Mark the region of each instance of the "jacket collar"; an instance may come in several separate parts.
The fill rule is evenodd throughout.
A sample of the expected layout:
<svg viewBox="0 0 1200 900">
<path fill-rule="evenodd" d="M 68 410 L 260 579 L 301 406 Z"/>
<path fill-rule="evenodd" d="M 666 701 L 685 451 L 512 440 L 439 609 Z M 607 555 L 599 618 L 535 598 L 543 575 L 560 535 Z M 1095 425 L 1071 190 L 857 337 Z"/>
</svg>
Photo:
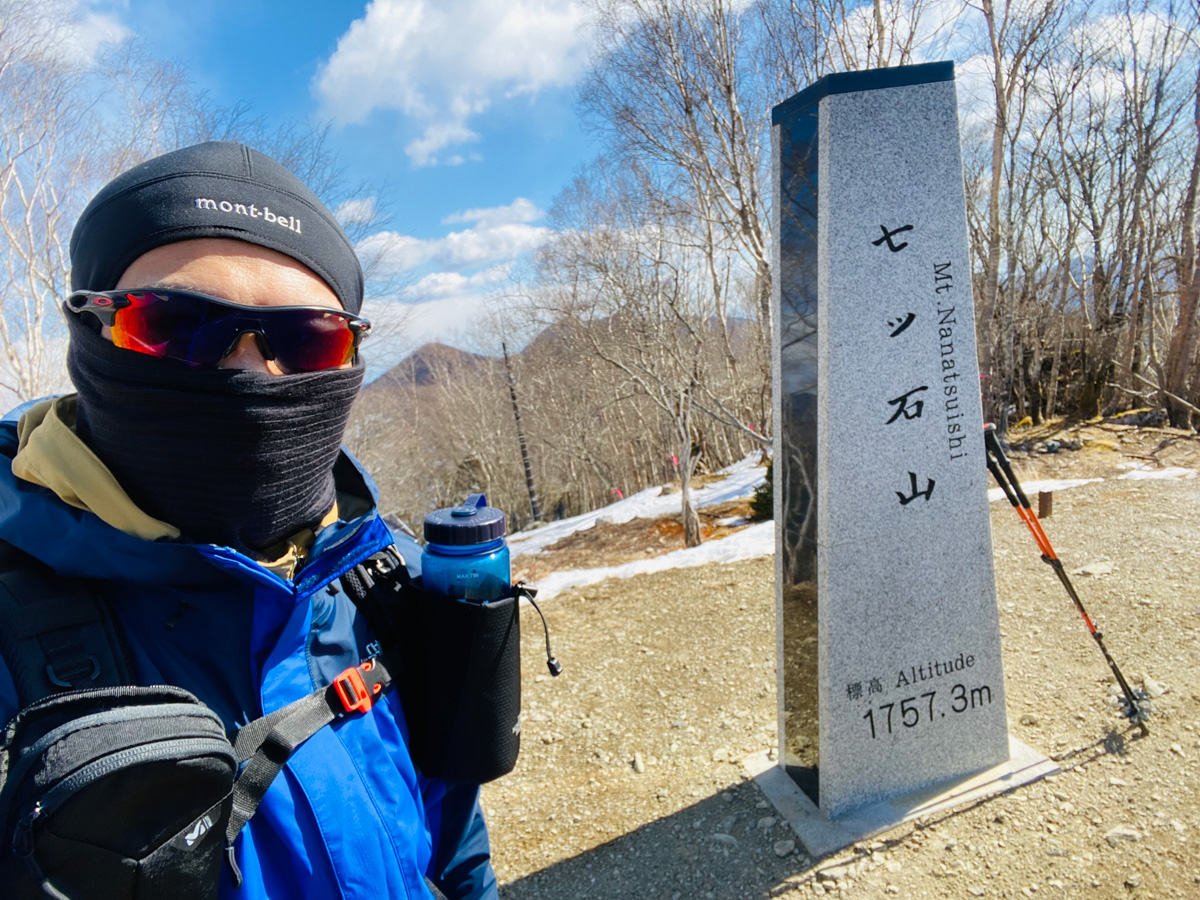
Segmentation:
<svg viewBox="0 0 1200 900">
<path fill-rule="evenodd" d="M 353 518 L 324 527 L 313 544 L 308 562 L 294 585 L 232 548 L 167 540 L 147 540 L 124 532 L 89 511 L 69 505 L 49 489 L 16 477 L 9 466 L 0 465 L 0 537 L 65 576 L 211 587 L 229 576 L 294 592 L 303 592 L 302 584 L 311 588 L 336 575 L 347 561 L 348 543 L 363 551 L 363 541 L 350 541 L 355 536 L 368 538 L 366 556 L 388 543 L 388 531 L 376 513 L 378 490 L 359 462 L 344 448 L 333 469 L 342 511 Z M 17 420 L 34 404 L 27 404 L 0 418 L 0 456 L 12 459 L 18 451 Z"/>
</svg>

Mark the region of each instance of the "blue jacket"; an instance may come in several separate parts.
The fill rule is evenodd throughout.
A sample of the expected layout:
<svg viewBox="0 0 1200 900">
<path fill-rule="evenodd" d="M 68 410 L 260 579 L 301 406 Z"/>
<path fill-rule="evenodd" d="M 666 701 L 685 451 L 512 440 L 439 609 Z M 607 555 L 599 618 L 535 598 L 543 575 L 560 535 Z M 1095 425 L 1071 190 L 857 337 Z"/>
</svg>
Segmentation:
<svg viewBox="0 0 1200 900">
<path fill-rule="evenodd" d="M 339 489 L 369 502 L 370 512 L 323 529 L 295 581 L 288 582 L 227 547 L 137 539 L 60 500 L 53 492 L 14 478 L 8 465 L 0 465 L 0 537 L 64 575 L 100 580 L 130 645 L 141 684 L 168 683 L 192 692 L 218 714 L 230 730 L 303 697 L 368 656 L 373 634 L 336 583 L 339 576 L 395 540 L 376 512 L 376 488 L 351 455 L 343 454 L 334 470 Z M 476 785 L 451 785 L 419 775 L 409 755 L 407 725 L 394 689 L 367 714 L 348 717 L 321 730 L 296 750 L 237 841 L 237 856 L 245 881 L 240 889 L 233 888 L 227 866 L 222 868 L 221 899 L 300 898 L 307 900 L 385 900 L 431 897 L 423 879 L 426 874 L 452 899 L 498 897 Z M 0 725 L 16 711 L 17 701 L 9 671 L 0 659 Z M 13 413 L 0 422 L 0 454 L 12 458 L 18 446 Z M 420 560 L 417 544 L 401 536 L 400 549 L 407 560 Z"/>
</svg>

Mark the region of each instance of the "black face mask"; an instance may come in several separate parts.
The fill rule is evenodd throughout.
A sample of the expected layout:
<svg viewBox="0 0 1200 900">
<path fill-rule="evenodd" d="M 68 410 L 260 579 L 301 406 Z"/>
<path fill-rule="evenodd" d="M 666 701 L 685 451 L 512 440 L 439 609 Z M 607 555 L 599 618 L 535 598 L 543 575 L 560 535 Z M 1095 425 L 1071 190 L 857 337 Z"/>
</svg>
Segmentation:
<svg viewBox="0 0 1200 900">
<path fill-rule="evenodd" d="M 335 493 L 332 473 L 352 404 L 365 374 L 361 358 L 350 368 L 279 376 L 237 369 L 197 369 L 116 347 L 71 314 L 68 370 L 78 391 L 77 434 L 106 465 L 135 504 L 149 515 L 178 527 L 188 541 L 226 545 L 243 552 L 263 550 L 320 521 L 334 505 Z"/>
</svg>

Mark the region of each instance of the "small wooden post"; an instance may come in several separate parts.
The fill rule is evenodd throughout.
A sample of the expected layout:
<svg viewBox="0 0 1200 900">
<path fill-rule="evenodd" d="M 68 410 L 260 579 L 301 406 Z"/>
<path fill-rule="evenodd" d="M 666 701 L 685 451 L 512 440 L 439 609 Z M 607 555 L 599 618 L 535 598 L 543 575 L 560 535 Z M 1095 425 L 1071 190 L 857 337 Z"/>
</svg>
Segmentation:
<svg viewBox="0 0 1200 900">
<path fill-rule="evenodd" d="M 1038 498 L 1038 519 L 1044 519 L 1051 516 L 1053 505 L 1053 493 L 1050 491 L 1039 491 Z"/>
</svg>

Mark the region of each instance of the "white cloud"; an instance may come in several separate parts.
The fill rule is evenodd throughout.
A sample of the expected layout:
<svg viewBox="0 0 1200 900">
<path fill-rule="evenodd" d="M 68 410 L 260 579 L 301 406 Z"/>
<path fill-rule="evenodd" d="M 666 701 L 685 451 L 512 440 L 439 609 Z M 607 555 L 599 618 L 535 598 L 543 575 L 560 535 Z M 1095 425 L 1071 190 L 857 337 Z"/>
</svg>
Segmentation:
<svg viewBox="0 0 1200 900">
<path fill-rule="evenodd" d="M 0 36 L 0 43 L 34 52 L 43 52 L 56 61 L 75 66 L 90 66 L 108 45 L 119 43 L 131 37 L 132 32 L 122 24 L 118 15 L 105 9 L 113 4 L 94 0 L 39 0 L 17 4 L 5 3 L 3 32 Z"/>
<path fill-rule="evenodd" d="M 431 242 L 390 231 L 382 231 L 371 235 L 359 243 L 356 248 L 365 268 L 376 268 L 382 276 L 398 275 L 421 266 L 429 259 Z"/>
<path fill-rule="evenodd" d="M 405 331 L 406 342 L 414 348 L 431 341 L 462 343 L 466 335 L 481 315 L 487 316 L 486 298 L 482 295 L 468 292 L 409 305 Z"/>
<path fill-rule="evenodd" d="M 497 260 L 511 259 L 538 247 L 550 233 L 550 229 L 521 224 L 507 224 L 493 227 L 480 227 L 452 233 L 436 242 L 433 259 L 452 269 L 469 267 Z"/>
<path fill-rule="evenodd" d="M 376 216 L 377 209 L 375 197 L 349 199 L 340 204 L 334 212 L 334 216 L 343 227 L 354 225 L 370 223 Z"/>
<path fill-rule="evenodd" d="M 419 301 L 424 301 L 491 288 L 506 279 L 511 269 L 511 265 L 506 263 L 488 268 L 469 276 L 456 272 L 438 272 L 427 275 L 403 291 L 404 297 Z"/>
<path fill-rule="evenodd" d="M 362 313 L 373 322 L 372 340 L 365 344 L 363 353 L 367 366 L 367 381 L 372 380 L 385 372 L 419 347 L 430 342 L 440 342 L 466 348 L 475 345 L 472 334 L 491 314 L 487 294 L 467 291 L 416 303 L 408 303 L 376 298 L 366 300 Z"/>
<path fill-rule="evenodd" d="M 463 160 L 460 153 L 439 157 L 438 152 L 479 137 L 467 124 L 469 118 L 487 109 L 496 97 L 510 97 L 571 84 L 587 60 L 587 39 L 583 32 L 585 16 L 580 0 L 371 0 L 363 17 L 353 22 L 315 78 L 314 87 L 326 115 L 343 124 L 363 121 L 373 110 L 394 109 L 424 125 L 424 133 L 405 148 L 416 166 Z"/>
<path fill-rule="evenodd" d="M 363 313 L 374 322 L 376 335 L 367 351 L 368 377 L 374 377 L 425 342 L 437 340 L 465 347 L 472 346 L 479 321 L 495 314 L 498 304 L 528 302 L 507 296 L 504 290 L 519 257 L 537 248 L 552 233 L 551 229 L 529 224 L 543 217 L 544 212 L 527 198 L 516 198 L 511 204 L 459 210 L 441 220 L 448 225 L 464 223 L 471 225 L 439 237 L 423 239 L 395 232 L 379 232 L 360 242 L 356 248 L 364 263 L 382 279 L 397 277 L 405 286 L 384 297 L 368 298 Z"/>
<path fill-rule="evenodd" d="M 995 101 L 992 70 L 994 64 L 990 57 L 978 54 L 957 61 L 955 67 L 955 84 L 959 110 L 960 128 L 965 131 L 975 127 L 987 126 L 989 130 L 995 116 Z"/>
<path fill-rule="evenodd" d="M 424 240 L 395 232 L 385 231 L 371 235 L 358 245 L 357 250 L 367 264 L 376 263 L 382 274 L 397 275 L 414 270 L 426 264 L 432 264 L 453 272 L 507 262 L 540 246 L 551 233 L 550 229 L 504 219 L 530 215 L 529 211 L 518 205 L 529 201 L 517 200 L 512 206 L 466 211 L 457 216 L 474 216 L 469 220 L 477 223 L 474 227 L 450 233 L 442 237 Z M 451 216 L 447 220 L 461 221 Z"/>
<path fill-rule="evenodd" d="M 438 164 L 436 153 L 448 146 L 459 143 L 479 141 L 479 135 L 460 123 L 451 121 L 435 123 L 427 127 L 421 137 L 409 142 L 404 150 L 415 166 L 421 167 Z M 461 165 L 464 160 L 460 153 L 441 160 L 444 165 Z"/>
<path fill-rule="evenodd" d="M 544 216 L 544 211 L 525 198 L 518 198 L 506 206 L 470 209 L 450 214 L 442 219 L 442 224 L 449 224 L 473 222 L 486 226 L 517 223 L 524 224 L 538 220 Z"/>
<path fill-rule="evenodd" d="M 65 39 L 59 48 L 65 58 L 77 62 L 81 61 L 94 62 L 97 56 L 106 45 L 119 43 L 132 36 L 132 32 L 121 23 L 115 15 L 89 11 L 68 27 Z"/>
</svg>

